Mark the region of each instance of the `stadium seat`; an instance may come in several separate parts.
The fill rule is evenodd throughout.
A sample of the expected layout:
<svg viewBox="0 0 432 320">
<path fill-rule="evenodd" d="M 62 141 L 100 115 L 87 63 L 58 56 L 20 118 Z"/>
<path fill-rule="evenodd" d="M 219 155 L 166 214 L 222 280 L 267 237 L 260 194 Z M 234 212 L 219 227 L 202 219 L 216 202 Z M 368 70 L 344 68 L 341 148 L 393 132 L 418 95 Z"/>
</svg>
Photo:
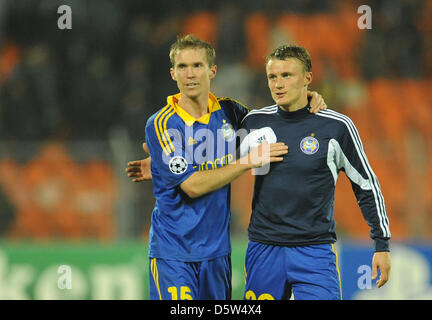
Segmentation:
<svg viewBox="0 0 432 320">
<path fill-rule="evenodd" d="M 189 34 L 193 34 L 201 39 L 210 43 L 216 47 L 217 31 L 217 18 L 215 14 L 207 11 L 201 11 L 191 15 L 186 18 L 184 22 L 182 31 L 184 35 Z"/>
<path fill-rule="evenodd" d="M 265 62 L 265 58 L 271 49 L 270 36 L 270 31 L 271 27 L 270 22 L 268 18 L 265 14 L 259 12 L 250 15 L 246 18 L 245 23 L 245 29 L 247 48 L 247 61 L 250 67 L 258 71 L 262 71 Z"/>
</svg>

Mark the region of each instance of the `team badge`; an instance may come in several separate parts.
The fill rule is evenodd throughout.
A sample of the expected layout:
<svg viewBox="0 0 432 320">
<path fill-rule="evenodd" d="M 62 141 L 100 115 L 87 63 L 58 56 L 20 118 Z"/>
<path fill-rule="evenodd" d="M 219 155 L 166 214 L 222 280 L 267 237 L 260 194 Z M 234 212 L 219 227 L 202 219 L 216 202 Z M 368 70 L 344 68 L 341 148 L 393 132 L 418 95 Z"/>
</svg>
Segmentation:
<svg viewBox="0 0 432 320">
<path fill-rule="evenodd" d="M 222 132 L 223 135 L 225 140 L 229 142 L 233 140 L 235 137 L 235 132 L 231 124 L 226 122 L 226 120 L 223 120 L 223 124 L 221 128 Z"/>
<path fill-rule="evenodd" d="M 318 151 L 319 147 L 319 143 L 317 139 L 312 136 L 308 136 L 308 137 L 303 138 L 300 143 L 300 148 L 303 153 L 310 155 L 314 154 Z"/>
<path fill-rule="evenodd" d="M 194 137 L 189 137 L 187 145 L 188 144 L 189 145 L 193 145 L 199 143 L 194 139 L 192 138 Z"/>
<path fill-rule="evenodd" d="M 188 164 L 185 158 L 184 158 L 180 156 L 174 156 L 169 162 L 169 168 L 172 173 L 177 174 L 181 174 L 185 172 L 187 168 Z"/>
</svg>

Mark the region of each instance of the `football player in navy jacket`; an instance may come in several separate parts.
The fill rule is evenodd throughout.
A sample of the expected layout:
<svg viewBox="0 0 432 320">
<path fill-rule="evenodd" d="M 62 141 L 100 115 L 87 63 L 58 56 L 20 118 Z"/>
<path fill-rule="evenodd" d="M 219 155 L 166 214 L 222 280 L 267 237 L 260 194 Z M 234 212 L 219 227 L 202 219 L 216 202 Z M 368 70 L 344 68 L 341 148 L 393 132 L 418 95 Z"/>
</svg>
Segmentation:
<svg viewBox="0 0 432 320">
<path fill-rule="evenodd" d="M 310 56 L 305 48 L 297 46 L 280 46 L 266 58 L 266 74 L 274 105 L 251 111 L 243 120 L 242 126 L 249 134 L 244 138 L 240 147 L 243 155 L 265 140 L 269 143 L 282 142 L 288 146 L 289 152 L 281 162 L 269 164 L 267 168 L 256 169 L 252 213 L 248 230 L 249 242 L 246 257 L 246 280 L 245 299 L 290 299 L 293 293 L 295 299 L 341 299 L 340 273 L 337 264 L 337 255 L 333 245 L 336 241 L 336 224 L 334 218 L 334 194 L 338 173 L 343 170 L 352 183 L 352 188 L 364 217 L 370 228 L 370 235 L 374 242 L 373 271 L 372 278 L 376 278 L 378 268 L 381 274 L 376 286 L 380 287 L 388 281 L 390 270 L 389 240 L 390 236 L 389 223 L 379 182 L 368 161 L 358 132 L 354 124 L 347 116 L 329 109 L 320 111 L 316 114 L 310 113 L 307 95 L 308 87 L 312 80 L 312 68 Z"/>
</svg>

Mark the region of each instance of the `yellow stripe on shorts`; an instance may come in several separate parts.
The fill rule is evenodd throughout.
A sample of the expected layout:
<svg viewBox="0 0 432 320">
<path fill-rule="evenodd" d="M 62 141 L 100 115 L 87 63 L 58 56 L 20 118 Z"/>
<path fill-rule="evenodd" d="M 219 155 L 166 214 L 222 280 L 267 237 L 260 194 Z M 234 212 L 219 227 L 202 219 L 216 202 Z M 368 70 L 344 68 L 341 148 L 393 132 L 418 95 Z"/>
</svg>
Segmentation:
<svg viewBox="0 0 432 320">
<path fill-rule="evenodd" d="M 341 278 L 339 266 L 338 255 L 336 250 L 334 244 L 331 244 L 332 251 L 333 251 L 336 257 L 336 269 L 338 273 L 340 289 L 340 295 L 342 301 L 342 289 Z"/>
<path fill-rule="evenodd" d="M 157 266 L 156 258 L 152 258 L 154 259 L 151 259 L 151 272 L 155 283 L 157 288 L 160 300 L 162 300 L 162 298 L 159 283 L 159 278 Z"/>
</svg>

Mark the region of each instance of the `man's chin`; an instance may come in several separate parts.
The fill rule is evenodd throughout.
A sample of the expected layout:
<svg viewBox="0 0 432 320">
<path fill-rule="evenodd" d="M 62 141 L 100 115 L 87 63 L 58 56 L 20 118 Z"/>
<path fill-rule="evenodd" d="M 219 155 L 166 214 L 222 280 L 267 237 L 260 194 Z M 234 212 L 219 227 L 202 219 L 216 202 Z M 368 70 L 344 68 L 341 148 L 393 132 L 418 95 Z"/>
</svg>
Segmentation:
<svg viewBox="0 0 432 320">
<path fill-rule="evenodd" d="M 288 101 L 285 99 L 276 99 L 275 101 L 277 105 L 281 106 L 285 106 L 290 105 L 290 101 Z"/>
<path fill-rule="evenodd" d="M 188 88 L 182 92 L 185 95 L 189 98 L 191 99 L 195 99 L 199 97 L 201 95 L 201 91 L 200 90 L 188 89 Z"/>
</svg>

